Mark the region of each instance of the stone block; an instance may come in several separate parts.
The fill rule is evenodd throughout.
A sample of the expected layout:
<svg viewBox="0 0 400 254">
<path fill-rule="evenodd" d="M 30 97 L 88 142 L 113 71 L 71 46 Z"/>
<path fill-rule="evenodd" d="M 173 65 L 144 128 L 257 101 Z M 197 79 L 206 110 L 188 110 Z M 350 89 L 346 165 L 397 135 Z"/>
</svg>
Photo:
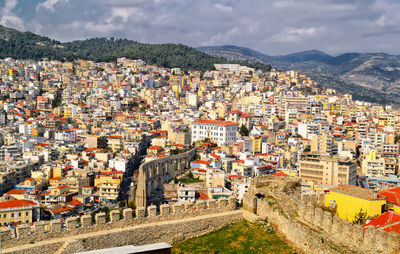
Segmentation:
<svg viewBox="0 0 400 254">
<path fill-rule="evenodd" d="M 366 227 L 364 231 L 364 240 L 363 238 L 364 245 L 370 246 L 368 247 L 375 250 L 376 242 L 376 231 L 379 231 L 374 227 Z"/>
<path fill-rule="evenodd" d="M 323 206 L 325 201 L 325 194 L 323 193 L 318 193 L 317 195 L 317 199 L 318 205 Z"/>
<path fill-rule="evenodd" d="M 323 220 L 322 225 L 321 225 L 324 230 L 328 232 L 330 232 L 332 228 L 332 221 L 333 217 L 332 213 L 331 213 L 328 211 L 324 211 L 323 216 Z"/>
<path fill-rule="evenodd" d="M 342 231 L 343 237 L 347 238 L 345 239 L 350 239 L 352 236 L 353 230 L 353 226 L 350 222 L 346 221 L 343 221 L 343 226 Z"/>
<path fill-rule="evenodd" d="M 0 228 L 0 241 L 3 242 L 7 241 L 11 238 L 11 234 L 12 230 L 11 228 L 7 228 L 4 227 Z"/>
<path fill-rule="evenodd" d="M 214 210 L 218 207 L 217 206 L 216 200 L 208 200 L 207 203 L 208 209 L 210 210 Z"/>
<path fill-rule="evenodd" d="M 315 194 L 311 194 L 310 197 L 310 203 L 314 205 L 317 204 L 317 196 Z"/>
<path fill-rule="evenodd" d="M 360 225 L 353 225 L 353 232 L 352 234 L 353 244 L 358 247 L 361 245 L 363 236 L 363 227 Z"/>
<path fill-rule="evenodd" d="M 65 220 L 66 229 L 68 230 L 75 229 L 77 226 L 77 218 L 75 217 L 70 217 Z"/>
<path fill-rule="evenodd" d="M 388 253 L 395 253 L 396 250 L 397 252 L 400 245 L 400 239 L 398 238 L 398 234 L 393 231 L 391 232 L 389 232 L 387 236 L 388 249 Z"/>
<path fill-rule="evenodd" d="M 202 211 L 206 209 L 207 209 L 207 203 L 203 200 L 198 201 L 196 202 L 196 206 L 198 211 Z"/>
<path fill-rule="evenodd" d="M 174 204 L 173 207 L 173 213 L 176 214 L 183 212 L 184 210 L 182 206 L 182 204 L 181 204 L 177 203 L 179 204 Z"/>
<path fill-rule="evenodd" d="M 236 198 L 234 196 L 230 196 L 228 199 L 228 205 L 230 210 L 232 210 L 236 209 Z"/>
<path fill-rule="evenodd" d="M 184 203 L 185 211 L 187 213 L 189 212 L 190 213 L 194 211 L 195 207 L 194 203 L 189 202 L 185 202 L 187 203 Z"/>
<path fill-rule="evenodd" d="M 302 203 L 308 204 L 310 201 L 310 194 L 308 193 L 302 193 L 301 198 L 301 200 L 304 202 Z"/>
<path fill-rule="evenodd" d="M 106 213 L 102 213 L 104 212 L 100 213 L 97 213 L 95 216 L 96 225 L 97 224 L 105 224 L 106 222 Z"/>
<path fill-rule="evenodd" d="M 91 226 L 92 224 L 92 219 L 91 215 L 84 215 L 80 217 L 81 219 L 81 224 L 83 228 L 87 228 Z"/>
<path fill-rule="evenodd" d="M 298 210 L 297 210 L 299 218 L 303 220 L 304 220 L 306 215 L 307 209 L 306 210 L 307 206 L 303 203 L 298 203 Z"/>
<path fill-rule="evenodd" d="M 110 221 L 113 222 L 119 221 L 121 216 L 120 215 L 120 211 L 118 210 L 113 210 L 111 211 L 110 212 Z"/>
<path fill-rule="evenodd" d="M 30 234 L 31 230 L 29 225 L 23 224 L 22 225 L 18 225 L 16 228 L 16 232 L 17 238 L 24 238 L 28 236 Z"/>
<path fill-rule="evenodd" d="M 315 226 L 317 226 L 321 227 L 322 225 L 323 215 L 324 211 L 319 207 L 316 207 L 314 211 L 314 220 L 313 222 Z"/>
<path fill-rule="evenodd" d="M 332 223 L 332 232 L 337 235 L 341 235 L 342 231 L 343 224 L 343 220 L 339 217 L 337 216 L 333 216 Z"/>
<path fill-rule="evenodd" d="M 222 198 L 218 199 L 218 207 L 219 209 L 226 210 L 228 207 L 228 200 L 225 198 Z"/>
<path fill-rule="evenodd" d="M 387 251 L 387 243 L 388 245 L 387 239 L 388 241 L 387 233 L 385 231 L 381 230 L 378 229 L 376 232 L 376 243 L 375 248 L 376 246 L 376 251 L 379 253 L 383 253 Z"/>
<path fill-rule="evenodd" d="M 52 220 L 50 223 L 51 232 L 60 232 L 61 230 L 61 222 L 58 218 L 57 220 Z"/>
<path fill-rule="evenodd" d="M 130 208 L 126 208 L 128 209 L 124 209 L 123 212 L 124 220 L 128 221 L 131 220 L 132 220 L 133 216 L 133 210 Z"/>
<path fill-rule="evenodd" d="M 46 227 L 48 224 L 49 223 L 42 221 L 38 221 L 40 222 L 35 222 L 34 225 L 34 229 L 35 233 L 41 234 L 45 233 L 46 229 Z"/>
<path fill-rule="evenodd" d="M 145 218 L 145 207 L 137 207 L 136 210 L 136 216 L 138 219 L 142 219 Z"/>
<path fill-rule="evenodd" d="M 164 204 L 160 206 L 160 212 L 161 216 L 166 216 L 170 214 L 171 213 L 170 210 L 170 206 L 168 204 Z"/>
<path fill-rule="evenodd" d="M 311 204 L 309 203 L 306 207 L 305 215 L 304 217 L 305 221 L 309 222 L 313 222 L 314 216 L 314 209 L 315 207 Z"/>
<path fill-rule="evenodd" d="M 243 209 L 247 211 L 252 213 L 256 213 L 257 209 L 257 198 L 253 196 L 248 193 L 246 193 L 243 198 Z"/>
<path fill-rule="evenodd" d="M 147 207 L 148 215 L 151 219 L 152 218 L 156 217 L 157 207 L 154 205 L 149 206 Z"/>
</svg>

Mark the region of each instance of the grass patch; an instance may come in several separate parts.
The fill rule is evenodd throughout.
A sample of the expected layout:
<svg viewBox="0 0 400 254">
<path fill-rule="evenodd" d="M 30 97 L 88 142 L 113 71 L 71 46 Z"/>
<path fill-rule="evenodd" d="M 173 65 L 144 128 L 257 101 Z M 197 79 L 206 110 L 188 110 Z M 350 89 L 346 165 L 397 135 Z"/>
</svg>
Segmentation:
<svg viewBox="0 0 400 254">
<path fill-rule="evenodd" d="M 203 182 L 204 181 L 197 178 L 182 178 L 184 179 L 180 179 L 179 182 L 182 183 L 186 184 L 193 183 Z"/>
<path fill-rule="evenodd" d="M 241 221 L 200 237 L 190 239 L 181 243 L 174 245 L 172 251 L 173 254 L 200 253 L 212 253 L 216 254 L 229 253 L 244 253 L 248 254 L 269 253 L 293 253 L 293 249 L 292 249 L 272 231 L 268 231 L 262 224 L 254 224 L 244 220 Z"/>
</svg>

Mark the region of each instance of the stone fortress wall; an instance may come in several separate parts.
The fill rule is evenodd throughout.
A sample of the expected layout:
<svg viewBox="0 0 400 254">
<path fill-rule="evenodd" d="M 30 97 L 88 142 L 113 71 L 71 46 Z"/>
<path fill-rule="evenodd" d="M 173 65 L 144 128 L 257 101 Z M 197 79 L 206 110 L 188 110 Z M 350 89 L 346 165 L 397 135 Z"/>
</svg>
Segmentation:
<svg viewBox="0 0 400 254">
<path fill-rule="evenodd" d="M 189 166 L 190 162 L 194 157 L 198 148 L 196 147 L 187 152 L 158 159 L 157 159 L 141 164 L 139 168 L 139 174 L 137 187 L 136 194 L 136 207 L 146 207 L 147 201 L 151 196 L 152 193 L 157 189 L 162 189 L 164 183 L 167 183 L 172 180 L 176 176 L 182 173 L 185 168 Z"/>
<path fill-rule="evenodd" d="M 161 242 L 173 243 L 206 234 L 244 218 L 251 221 L 266 220 L 274 227 L 278 235 L 287 240 L 289 244 L 301 253 L 400 253 L 400 239 L 398 235 L 373 228 L 367 228 L 364 233 L 361 225 L 354 225 L 335 216 L 319 207 L 325 196 L 301 195 L 299 189 L 299 181 L 290 179 L 277 177 L 259 177 L 254 179 L 250 188 L 243 200 L 243 209 L 237 210 L 235 198 L 204 201 L 193 203 L 155 206 L 141 207 L 137 208 L 135 218 L 131 209 L 124 209 L 122 219 L 118 210 L 110 212 L 110 222 L 106 222 L 106 216 L 103 212 L 96 215 L 96 223 L 92 224 L 91 217 L 87 215 L 80 217 L 80 223 L 77 223 L 77 218 L 67 218 L 64 228 L 59 220 L 37 222 L 32 227 L 27 225 L 20 225 L 14 230 L 7 228 L 0 228 L 0 237 L 3 253 L 70 253 L 132 244 L 139 245 Z"/>
<path fill-rule="evenodd" d="M 243 218 L 242 211 L 236 210 L 236 203 L 235 198 L 230 198 L 193 203 L 169 205 L 161 205 L 158 212 L 157 206 L 148 206 L 146 211 L 143 207 L 136 209 L 136 217 L 133 217 L 132 209 L 124 209 L 122 219 L 118 210 L 110 211 L 110 222 L 106 222 L 106 213 L 96 213 L 96 221 L 93 225 L 91 215 L 80 216 L 80 223 L 77 222 L 77 217 L 68 218 L 65 222 L 65 229 L 62 225 L 60 220 L 44 221 L 34 223 L 32 227 L 28 225 L 18 225 L 15 230 L 7 228 L 0 228 L 0 234 L 1 246 L 4 253 L 73 253 L 77 251 L 83 251 L 120 246 L 130 244 L 139 245 L 163 241 L 172 243 L 211 232 Z"/>
<path fill-rule="evenodd" d="M 293 194 L 294 190 L 298 185 L 294 180 L 280 179 L 277 182 L 276 179 L 266 177 L 257 179 L 254 184 L 259 186 L 254 188 L 244 197 L 244 217 L 251 220 L 262 219 L 267 219 L 274 227 L 279 235 L 285 238 L 295 248 L 305 253 L 400 253 L 400 240 L 398 234 L 393 232 L 389 233 L 375 228 L 368 228 L 364 231 L 362 225 L 354 225 L 347 221 L 345 221 L 328 211 L 324 211 L 321 207 L 324 200 L 324 195 L 307 195 Z"/>
</svg>

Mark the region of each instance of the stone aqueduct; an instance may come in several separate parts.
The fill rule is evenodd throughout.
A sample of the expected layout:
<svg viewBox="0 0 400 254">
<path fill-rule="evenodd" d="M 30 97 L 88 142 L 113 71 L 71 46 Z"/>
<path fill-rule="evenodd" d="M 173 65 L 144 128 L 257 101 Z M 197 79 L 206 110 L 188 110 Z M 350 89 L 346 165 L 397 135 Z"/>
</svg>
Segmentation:
<svg viewBox="0 0 400 254">
<path fill-rule="evenodd" d="M 153 160 L 142 164 L 139 168 L 139 174 L 136 193 L 136 207 L 146 207 L 147 201 L 151 196 L 152 193 L 157 189 L 162 189 L 164 183 L 168 183 L 176 176 L 180 174 L 185 168 L 189 166 L 190 161 L 195 157 L 196 151 L 198 147 L 196 147 L 187 152 L 180 154 L 175 155 Z"/>
</svg>

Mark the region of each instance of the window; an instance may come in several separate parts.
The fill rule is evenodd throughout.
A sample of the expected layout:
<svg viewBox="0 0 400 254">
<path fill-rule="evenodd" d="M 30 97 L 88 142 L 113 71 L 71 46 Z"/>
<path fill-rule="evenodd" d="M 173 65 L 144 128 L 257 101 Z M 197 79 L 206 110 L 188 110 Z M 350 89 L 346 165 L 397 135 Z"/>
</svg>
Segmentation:
<svg viewBox="0 0 400 254">
<path fill-rule="evenodd" d="M 14 213 L 11 213 L 11 217 L 14 217 Z"/>
<path fill-rule="evenodd" d="M 26 220 L 26 223 L 29 223 L 29 220 Z"/>
<path fill-rule="evenodd" d="M 26 216 L 30 215 L 29 214 L 29 212 L 26 212 Z"/>
<path fill-rule="evenodd" d="M 21 212 L 19 212 L 18 214 L 19 218 L 21 216 Z"/>
</svg>

